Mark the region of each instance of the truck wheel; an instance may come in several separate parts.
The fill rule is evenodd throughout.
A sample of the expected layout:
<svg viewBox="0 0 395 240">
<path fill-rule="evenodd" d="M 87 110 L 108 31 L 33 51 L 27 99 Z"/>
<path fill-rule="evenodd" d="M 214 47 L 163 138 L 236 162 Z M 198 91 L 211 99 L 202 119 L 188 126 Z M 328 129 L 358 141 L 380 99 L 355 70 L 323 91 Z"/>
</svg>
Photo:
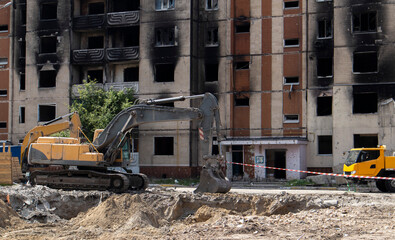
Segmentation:
<svg viewBox="0 0 395 240">
<path fill-rule="evenodd" d="M 377 180 L 376 183 L 376 187 L 382 192 L 388 192 L 388 190 L 387 190 L 385 182 L 387 181 L 383 180 Z"/>
<path fill-rule="evenodd" d="M 385 182 L 386 188 L 388 192 L 395 192 L 395 180 L 386 180 Z M 395 178 L 395 174 L 390 174 L 392 175 L 388 175 L 390 176 L 388 177 Z"/>
</svg>

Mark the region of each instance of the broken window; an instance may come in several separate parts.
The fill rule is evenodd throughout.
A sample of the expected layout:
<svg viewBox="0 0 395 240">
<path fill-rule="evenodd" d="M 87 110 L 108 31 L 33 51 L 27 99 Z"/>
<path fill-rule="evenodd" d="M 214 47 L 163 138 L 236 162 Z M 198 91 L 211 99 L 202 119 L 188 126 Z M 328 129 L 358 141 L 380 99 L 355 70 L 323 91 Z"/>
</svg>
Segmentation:
<svg viewBox="0 0 395 240">
<path fill-rule="evenodd" d="M 288 114 L 284 115 L 284 123 L 299 123 L 299 115 L 295 114 Z"/>
<path fill-rule="evenodd" d="M 155 9 L 158 10 L 165 10 L 174 9 L 175 7 L 175 0 L 155 0 Z"/>
<path fill-rule="evenodd" d="M 21 22 L 21 25 L 26 25 L 26 9 L 24 8 L 22 9 L 21 10 L 20 18 Z"/>
<path fill-rule="evenodd" d="M 2 97 L 6 97 L 8 92 L 7 89 L 0 89 L 0 96 Z"/>
<path fill-rule="evenodd" d="M 328 19 L 318 20 L 318 37 L 319 39 L 323 39 L 332 38 L 332 21 Z"/>
<path fill-rule="evenodd" d="M 115 0 L 117 1 L 113 1 L 114 7 L 114 11 L 117 12 L 131 11 L 135 11 L 139 10 L 140 5 L 140 1 L 138 0 L 132 0 L 134 1 L 128 0 Z"/>
<path fill-rule="evenodd" d="M 50 20 L 57 19 L 57 4 L 55 3 L 43 3 L 41 6 L 41 20 Z"/>
<path fill-rule="evenodd" d="M 320 77 L 332 77 L 333 73 L 333 71 L 332 58 L 317 58 L 317 76 Z"/>
<path fill-rule="evenodd" d="M 127 28 L 127 30 L 125 31 L 123 31 L 123 39 L 124 47 L 130 47 L 139 46 L 139 27 L 137 26 L 135 27 Z"/>
<path fill-rule="evenodd" d="M 155 81 L 158 82 L 174 82 L 174 73 L 175 67 L 173 63 L 166 63 L 164 64 L 156 64 L 155 67 Z"/>
<path fill-rule="evenodd" d="M 206 4 L 205 9 L 208 10 L 217 10 L 218 8 L 218 0 L 206 0 Z"/>
<path fill-rule="evenodd" d="M 155 32 L 156 42 L 156 46 L 175 46 L 176 44 L 176 36 L 175 32 L 176 27 L 171 27 L 167 28 L 157 28 Z"/>
<path fill-rule="evenodd" d="M 54 70 L 51 70 L 47 71 L 40 71 L 39 88 L 45 88 L 56 87 L 56 78 L 57 72 Z"/>
<path fill-rule="evenodd" d="M 174 138 L 172 137 L 154 137 L 154 154 L 157 155 L 174 155 Z"/>
<path fill-rule="evenodd" d="M 250 32 L 250 23 L 248 22 L 246 23 L 236 24 L 235 29 L 236 33 L 246 33 Z"/>
<path fill-rule="evenodd" d="M 26 41 L 21 41 L 20 44 L 20 57 L 26 57 Z"/>
<path fill-rule="evenodd" d="M 332 136 L 318 136 L 318 154 L 332 154 L 333 149 L 332 148 Z"/>
<path fill-rule="evenodd" d="M 56 105 L 52 104 L 48 105 L 39 105 L 38 110 L 38 121 L 41 122 L 49 121 L 55 119 L 56 115 Z"/>
<path fill-rule="evenodd" d="M 6 64 L 7 66 L 8 63 L 8 58 L 0 58 L 0 68 L 4 68 Z"/>
<path fill-rule="evenodd" d="M 373 11 L 369 11 L 371 12 L 358 13 L 354 13 L 353 16 L 353 32 L 359 33 L 360 32 L 376 32 L 377 30 L 377 12 Z"/>
<path fill-rule="evenodd" d="M 25 73 L 20 73 L 20 77 L 19 81 L 20 85 L 19 86 L 19 90 L 23 91 L 24 89 L 25 91 L 25 83 L 26 85 L 25 78 Z"/>
<path fill-rule="evenodd" d="M 42 37 L 40 38 L 41 42 L 41 49 L 40 53 L 56 53 L 57 38 L 55 37 Z"/>
<path fill-rule="evenodd" d="M 89 15 L 100 14 L 104 14 L 105 10 L 104 6 L 104 2 L 97 2 L 93 3 L 89 3 L 88 7 L 89 9 L 89 13 L 88 13 Z"/>
<path fill-rule="evenodd" d="M 295 77 L 284 77 L 284 85 L 292 85 L 299 84 L 299 77 L 297 76 Z"/>
<path fill-rule="evenodd" d="M 240 70 L 249 69 L 249 63 L 248 61 L 244 61 L 242 62 L 236 62 L 235 64 L 235 68 L 236 70 Z"/>
<path fill-rule="evenodd" d="M 97 70 L 91 70 L 87 71 L 88 78 L 88 82 L 93 81 L 95 81 L 97 83 L 103 83 L 103 70 L 101 69 Z"/>
<path fill-rule="evenodd" d="M 25 107 L 20 107 L 19 110 L 19 123 L 25 123 Z"/>
<path fill-rule="evenodd" d="M 235 96 L 235 106 L 249 106 L 249 98 L 247 97 L 243 97 Z"/>
<path fill-rule="evenodd" d="M 353 59 L 353 72 L 356 73 L 373 73 L 378 71 L 378 61 L 377 52 L 373 51 L 374 52 L 354 52 Z"/>
<path fill-rule="evenodd" d="M 132 67 L 130 68 L 125 68 L 124 71 L 124 82 L 138 82 L 139 80 L 139 67 Z"/>
<path fill-rule="evenodd" d="M 376 134 L 364 134 L 366 135 L 360 134 L 354 134 L 354 148 L 367 148 L 371 147 L 374 148 L 378 146 L 378 135 Z"/>
<path fill-rule="evenodd" d="M 376 113 L 378 108 L 378 98 L 377 93 L 355 93 L 354 91 L 353 96 L 353 113 Z"/>
<path fill-rule="evenodd" d="M 89 37 L 88 40 L 88 49 L 97 49 L 104 48 L 104 37 L 102 36 L 95 36 L 93 37 Z"/>
<path fill-rule="evenodd" d="M 207 32 L 206 39 L 206 46 L 218 46 L 218 28 L 208 28 L 206 34 Z"/>
<path fill-rule="evenodd" d="M 284 2 L 284 9 L 288 9 L 297 8 L 299 7 L 299 1 L 286 1 L 288 2 Z"/>
<path fill-rule="evenodd" d="M 285 39 L 284 42 L 284 47 L 298 47 L 299 45 L 299 39 L 295 38 L 297 39 Z"/>
<path fill-rule="evenodd" d="M 327 116 L 332 115 L 332 96 L 324 96 L 322 97 L 318 97 L 317 100 L 317 116 Z"/>
<path fill-rule="evenodd" d="M 213 82 L 218 81 L 218 63 L 210 63 L 205 65 L 205 81 L 208 82 Z"/>
<path fill-rule="evenodd" d="M 8 32 L 8 25 L 0 25 L 0 32 Z"/>
<path fill-rule="evenodd" d="M 0 122 L 0 129 L 3 129 L 7 128 L 7 122 Z"/>
</svg>

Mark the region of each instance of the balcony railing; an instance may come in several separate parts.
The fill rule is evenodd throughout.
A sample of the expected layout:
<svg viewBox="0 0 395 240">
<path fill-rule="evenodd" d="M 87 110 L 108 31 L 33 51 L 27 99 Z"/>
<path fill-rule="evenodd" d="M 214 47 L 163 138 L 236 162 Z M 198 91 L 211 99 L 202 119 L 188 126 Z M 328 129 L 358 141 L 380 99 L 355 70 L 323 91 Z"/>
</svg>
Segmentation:
<svg viewBox="0 0 395 240">
<path fill-rule="evenodd" d="M 107 91 L 112 88 L 113 89 L 118 91 L 127 88 L 132 88 L 134 89 L 136 93 L 138 93 L 139 87 L 138 82 L 119 82 L 115 83 L 107 83 L 103 84 L 99 83 L 95 85 L 99 87 L 100 87 Z M 78 97 L 79 97 L 78 88 L 84 85 L 82 84 L 74 84 L 72 87 L 72 92 L 73 96 Z"/>
<path fill-rule="evenodd" d="M 106 50 L 106 56 L 108 61 L 112 61 L 112 62 L 116 61 L 120 61 L 137 60 L 139 57 L 139 47 L 126 47 L 122 48 L 110 48 Z"/>
<path fill-rule="evenodd" d="M 74 50 L 73 53 L 73 62 L 76 63 L 85 63 L 100 62 L 104 61 L 104 49 L 82 49 L 80 50 Z"/>
<path fill-rule="evenodd" d="M 138 25 L 140 21 L 140 16 L 139 11 L 131 11 L 127 12 L 117 12 L 105 14 L 86 15 L 75 17 L 73 19 L 73 25 L 75 30 L 79 30 L 98 29 L 104 28 L 106 25 L 110 27 L 129 26 Z"/>
<path fill-rule="evenodd" d="M 139 11 L 132 11 L 128 12 L 120 12 L 108 13 L 107 16 L 107 22 L 108 26 L 113 26 L 111 27 L 120 26 L 126 26 L 135 25 L 139 24 L 140 18 Z"/>
<path fill-rule="evenodd" d="M 75 30 L 97 29 L 103 28 L 105 23 L 105 14 L 97 14 L 95 15 L 90 15 L 74 17 L 73 22 L 74 26 L 73 24 Z"/>
</svg>

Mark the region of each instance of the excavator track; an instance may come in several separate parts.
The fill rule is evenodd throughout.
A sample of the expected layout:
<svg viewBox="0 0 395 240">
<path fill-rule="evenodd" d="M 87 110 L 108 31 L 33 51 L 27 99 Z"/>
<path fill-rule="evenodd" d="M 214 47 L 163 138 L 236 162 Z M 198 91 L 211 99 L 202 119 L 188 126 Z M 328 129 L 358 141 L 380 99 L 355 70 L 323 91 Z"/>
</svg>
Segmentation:
<svg viewBox="0 0 395 240">
<path fill-rule="evenodd" d="M 59 171 L 36 171 L 32 172 L 29 178 L 31 185 L 44 185 L 51 188 L 69 190 L 99 190 L 103 191 L 106 190 L 119 193 L 126 192 L 129 190 L 138 191 L 143 191 L 148 185 L 148 178 L 143 174 L 126 174 L 118 172 L 112 172 L 110 173 L 87 170 L 63 170 Z"/>
</svg>

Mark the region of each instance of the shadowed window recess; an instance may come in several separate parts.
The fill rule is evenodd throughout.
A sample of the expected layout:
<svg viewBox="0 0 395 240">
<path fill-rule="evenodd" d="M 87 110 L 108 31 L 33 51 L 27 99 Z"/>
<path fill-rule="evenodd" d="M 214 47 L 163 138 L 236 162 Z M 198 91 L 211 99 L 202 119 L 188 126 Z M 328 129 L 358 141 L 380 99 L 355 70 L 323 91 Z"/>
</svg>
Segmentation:
<svg viewBox="0 0 395 240">
<path fill-rule="evenodd" d="M 47 105 L 39 105 L 38 108 L 38 121 L 40 122 L 44 122 L 49 121 L 55 119 L 56 115 L 56 105 L 54 104 L 49 104 Z"/>
<path fill-rule="evenodd" d="M 57 3 L 43 3 L 41 6 L 41 16 L 40 14 L 41 20 L 53 20 L 57 19 Z"/>
<path fill-rule="evenodd" d="M 378 56 L 376 51 L 370 51 L 368 52 L 354 52 L 353 57 L 353 72 L 356 73 L 374 73 L 378 72 Z"/>
<path fill-rule="evenodd" d="M 353 95 L 353 113 L 360 113 L 364 114 L 371 113 L 376 113 L 378 109 L 378 97 L 377 93 L 363 92 L 362 93 L 354 92 Z"/>
<path fill-rule="evenodd" d="M 50 70 L 48 71 L 40 71 L 39 82 L 39 88 L 49 88 L 56 87 L 56 80 L 57 72 L 54 70 Z"/>
<path fill-rule="evenodd" d="M 332 146 L 332 136 L 318 136 L 318 154 L 332 154 L 333 151 Z"/>
<path fill-rule="evenodd" d="M 368 12 L 358 13 L 354 13 L 352 18 L 353 32 L 355 33 L 372 32 L 376 32 L 377 30 L 377 12 L 375 11 L 370 11 Z"/>
<path fill-rule="evenodd" d="M 157 155 L 174 155 L 174 138 L 172 137 L 154 137 L 154 154 Z"/>
<path fill-rule="evenodd" d="M 172 26 L 174 27 L 159 28 L 155 29 L 155 46 L 159 47 L 168 46 L 177 46 L 177 40 L 178 30 L 176 26 Z"/>
<path fill-rule="evenodd" d="M 318 34 L 317 38 L 320 39 L 325 39 L 332 38 L 332 20 L 330 19 L 323 19 L 318 21 Z"/>
<path fill-rule="evenodd" d="M 155 67 L 155 81 L 158 82 L 174 82 L 174 75 L 175 65 L 172 63 L 162 63 L 160 64 L 156 64 Z"/>
<path fill-rule="evenodd" d="M 321 97 L 317 97 L 317 116 L 328 116 L 332 115 L 332 96 L 323 96 Z"/>
</svg>

